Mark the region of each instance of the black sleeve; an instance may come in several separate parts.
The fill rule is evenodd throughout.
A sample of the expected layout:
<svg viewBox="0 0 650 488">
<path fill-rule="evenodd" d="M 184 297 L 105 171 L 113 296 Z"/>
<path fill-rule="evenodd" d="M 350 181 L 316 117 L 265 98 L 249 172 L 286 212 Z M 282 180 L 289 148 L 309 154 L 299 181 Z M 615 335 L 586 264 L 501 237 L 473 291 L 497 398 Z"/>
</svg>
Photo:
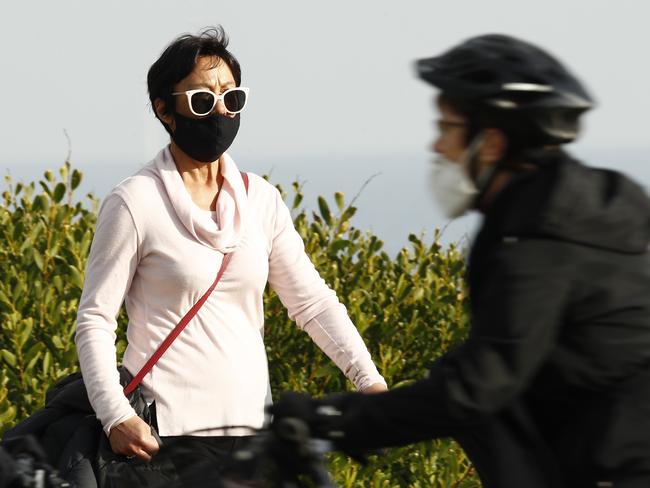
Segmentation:
<svg viewBox="0 0 650 488">
<path fill-rule="evenodd" d="M 352 394 L 335 396 L 328 399 L 342 412 L 341 429 L 345 435 L 342 445 L 367 448 L 406 444 L 436 437 L 447 437 L 507 405 L 525 388 L 553 347 L 570 289 L 570 258 L 562 253 L 563 246 L 552 241 L 527 241 L 509 245 L 502 244 L 485 264 L 479 293 L 474 297 L 471 334 L 467 341 L 454 351 L 443 356 L 432 367 L 427 378 L 410 386 L 375 395 Z"/>
</svg>

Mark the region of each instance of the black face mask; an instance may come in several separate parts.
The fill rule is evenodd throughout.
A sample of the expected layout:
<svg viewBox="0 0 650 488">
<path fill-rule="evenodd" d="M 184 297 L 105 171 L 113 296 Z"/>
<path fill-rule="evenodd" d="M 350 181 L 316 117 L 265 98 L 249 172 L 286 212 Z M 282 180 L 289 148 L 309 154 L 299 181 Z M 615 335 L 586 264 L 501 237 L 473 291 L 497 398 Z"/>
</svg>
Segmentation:
<svg viewBox="0 0 650 488">
<path fill-rule="evenodd" d="M 174 115 L 176 125 L 172 138 L 183 151 L 192 158 L 198 161 L 208 163 L 216 161 L 230 146 L 237 135 L 240 123 L 240 117 L 238 113 L 233 118 L 223 115 L 215 114 L 197 119 L 189 118 L 176 113 Z"/>
</svg>

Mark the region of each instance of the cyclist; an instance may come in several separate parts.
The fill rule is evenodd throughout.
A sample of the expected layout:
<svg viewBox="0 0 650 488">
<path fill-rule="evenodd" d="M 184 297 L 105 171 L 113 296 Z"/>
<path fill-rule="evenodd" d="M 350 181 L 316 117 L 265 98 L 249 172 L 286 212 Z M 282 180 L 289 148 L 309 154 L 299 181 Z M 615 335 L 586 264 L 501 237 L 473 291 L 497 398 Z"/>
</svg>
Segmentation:
<svg viewBox="0 0 650 488">
<path fill-rule="evenodd" d="M 466 342 L 437 359 L 426 378 L 407 387 L 373 395 L 344 394 L 317 400 L 288 394 L 272 409 L 277 417 L 303 417 L 316 435 L 333 440 L 339 448 L 349 450 L 400 445 L 438 437 L 453 437 L 460 443 L 475 466 L 485 487 L 650 487 L 650 262 L 647 249 L 650 238 L 650 203 L 641 187 L 616 171 L 591 168 L 573 159 L 561 146 L 578 138 L 580 116 L 593 106 L 593 100 L 579 80 L 554 57 L 530 43 L 504 35 L 483 35 L 468 40 L 438 56 L 416 62 L 419 77 L 438 89 L 439 134 L 432 148 L 438 156 L 434 172 L 433 192 L 450 218 L 474 209 L 484 215 L 482 226 L 472 246 L 467 275 L 471 306 L 471 329 Z"/>
</svg>

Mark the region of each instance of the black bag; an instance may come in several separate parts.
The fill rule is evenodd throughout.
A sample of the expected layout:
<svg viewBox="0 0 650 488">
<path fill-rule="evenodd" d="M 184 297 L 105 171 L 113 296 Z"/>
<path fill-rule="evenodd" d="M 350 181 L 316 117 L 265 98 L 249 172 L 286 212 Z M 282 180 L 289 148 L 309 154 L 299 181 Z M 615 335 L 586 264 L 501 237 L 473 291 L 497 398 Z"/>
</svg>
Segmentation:
<svg viewBox="0 0 650 488">
<path fill-rule="evenodd" d="M 81 373 L 73 373 L 53 385 L 46 394 L 45 407 L 6 432 L 3 438 L 3 443 L 30 435 L 36 438 L 43 448 L 49 464 L 56 467 L 63 478 L 76 481 L 96 478 L 98 488 L 109 488 L 115 486 L 164 486 L 165 482 L 175 479 L 174 468 L 170 463 L 147 463 L 113 453 L 108 439 L 89 402 L 84 382 Z M 155 427 L 155 419 L 143 396 L 140 387 L 136 387 L 127 397 L 136 414 L 151 426 L 152 434 L 162 447 L 162 443 Z M 119 367 L 120 383 L 125 387 L 134 377 L 125 367 Z"/>
<path fill-rule="evenodd" d="M 168 486 L 172 481 L 177 481 L 178 477 L 174 465 L 167 461 L 155 458 L 150 462 L 145 462 L 136 458 L 128 458 L 122 455 L 116 454 L 112 451 L 108 438 L 100 427 L 101 431 L 94 463 L 97 482 L 99 488 L 113 488 L 129 486 L 158 487 Z M 163 443 L 158 434 L 155 416 L 155 402 L 150 409 L 139 386 L 126 396 L 136 414 L 150 426 L 152 434 L 162 449 Z M 125 367 L 119 367 L 120 382 L 123 387 L 130 383 L 133 377 Z"/>
</svg>

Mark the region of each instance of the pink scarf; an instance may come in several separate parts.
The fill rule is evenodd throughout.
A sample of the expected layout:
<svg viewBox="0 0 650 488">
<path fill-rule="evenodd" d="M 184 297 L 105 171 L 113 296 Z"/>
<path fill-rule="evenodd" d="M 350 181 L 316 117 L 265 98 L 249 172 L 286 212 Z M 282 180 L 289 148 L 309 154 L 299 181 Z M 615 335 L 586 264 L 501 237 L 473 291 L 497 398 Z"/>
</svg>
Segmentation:
<svg viewBox="0 0 650 488">
<path fill-rule="evenodd" d="M 206 212 L 200 209 L 192 200 L 175 165 L 169 146 L 159 152 L 153 162 L 154 169 L 162 181 L 170 200 L 179 219 L 191 235 L 201 243 L 220 252 L 226 253 L 234 251 L 239 243 L 246 219 L 248 201 L 245 187 L 240 173 L 235 163 L 226 152 L 221 156 L 220 168 L 223 179 L 223 184 L 216 205 L 216 221 Z"/>
</svg>

